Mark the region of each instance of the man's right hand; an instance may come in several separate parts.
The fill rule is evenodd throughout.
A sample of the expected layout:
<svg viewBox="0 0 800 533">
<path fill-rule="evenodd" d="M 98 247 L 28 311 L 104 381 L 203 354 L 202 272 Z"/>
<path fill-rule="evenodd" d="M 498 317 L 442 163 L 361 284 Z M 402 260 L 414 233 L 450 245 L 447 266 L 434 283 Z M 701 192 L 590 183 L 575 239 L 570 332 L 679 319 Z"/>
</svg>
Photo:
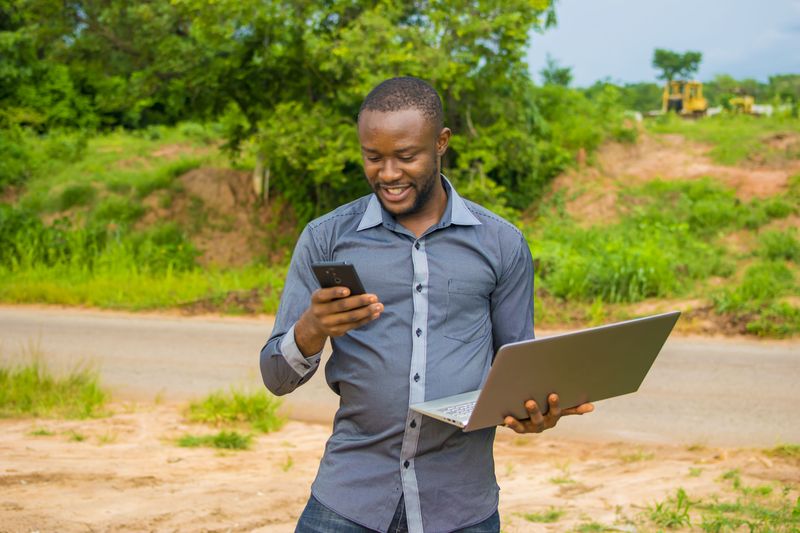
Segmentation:
<svg viewBox="0 0 800 533">
<path fill-rule="evenodd" d="M 302 354 L 309 357 L 321 351 L 328 337 L 340 336 L 353 329 L 357 328 L 378 318 L 384 309 L 375 294 L 365 294 L 353 296 L 349 296 L 350 290 L 344 287 L 320 288 L 312 294 L 311 304 L 295 325 L 295 341 Z"/>
</svg>

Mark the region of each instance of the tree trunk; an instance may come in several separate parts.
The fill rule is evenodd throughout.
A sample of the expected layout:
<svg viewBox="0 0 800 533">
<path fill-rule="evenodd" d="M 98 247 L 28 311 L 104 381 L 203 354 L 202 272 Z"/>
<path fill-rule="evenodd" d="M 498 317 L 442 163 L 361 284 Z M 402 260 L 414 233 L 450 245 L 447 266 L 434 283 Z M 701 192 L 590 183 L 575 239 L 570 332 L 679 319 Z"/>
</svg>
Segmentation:
<svg viewBox="0 0 800 533">
<path fill-rule="evenodd" d="M 263 153 L 259 152 L 256 157 L 256 162 L 252 177 L 252 181 L 253 191 L 258 201 L 263 201 L 265 189 L 265 157 Z"/>
</svg>

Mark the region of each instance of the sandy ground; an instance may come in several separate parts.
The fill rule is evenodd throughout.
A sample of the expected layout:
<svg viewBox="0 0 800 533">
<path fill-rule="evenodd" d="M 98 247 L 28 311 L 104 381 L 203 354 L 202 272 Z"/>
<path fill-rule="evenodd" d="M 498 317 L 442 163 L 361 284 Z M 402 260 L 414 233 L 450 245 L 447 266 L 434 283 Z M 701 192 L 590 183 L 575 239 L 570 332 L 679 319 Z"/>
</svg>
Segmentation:
<svg viewBox="0 0 800 533">
<path fill-rule="evenodd" d="M 250 451 L 219 451 L 207 448 L 180 448 L 174 442 L 181 435 L 211 433 L 214 429 L 185 423 L 179 405 L 115 404 L 111 417 L 84 421 L 18 419 L 0 421 L 0 532 L 177 531 L 235 531 L 290 532 L 305 503 L 330 428 L 291 421 L 279 432 L 258 437 Z M 558 440 L 545 436 L 520 436 L 501 429 L 495 448 L 504 532 L 564 531 L 589 521 L 623 524 L 647 512 L 648 507 L 673 495 L 681 486 L 694 498 L 718 494 L 724 498 L 730 484 L 721 479 L 722 473 L 739 468 L 744 483 L 774 482 L 778 486 L 791 486 L 796 499 L 800 481 L 800 464 L 766 455 L 761 450 L 708 448 L 700 446 L 648 446 L 619 443 L 594 443 Z M 542 512 L 554 507 L 567 511 L 555 524 L 536 524 L 525 519 L 525 513 Z M 53 435 L 35 436 L 33 431 L 46 429 Z M 620 529 L 630 531 L 637 529 L 628 524 Z"/>
</svg>

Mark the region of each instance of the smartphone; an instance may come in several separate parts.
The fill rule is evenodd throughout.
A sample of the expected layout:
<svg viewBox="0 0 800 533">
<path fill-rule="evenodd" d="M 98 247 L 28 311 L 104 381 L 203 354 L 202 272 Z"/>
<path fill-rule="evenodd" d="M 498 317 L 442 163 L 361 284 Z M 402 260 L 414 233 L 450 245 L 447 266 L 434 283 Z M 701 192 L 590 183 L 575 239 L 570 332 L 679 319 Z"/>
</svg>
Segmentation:
<svg viewBox="0 0 800 533">
<path fill-rule="evenodd" d="M 354 265 L 343 262 L 325 262 L 323 263 L 312 263 L 312 269 L 321 287 L 326 288 L 341 286 L 347 287 L 350 291 L 350 295 L 356 295 L 365 294 L 365 290 L 356 271 Z"/>
</svg>

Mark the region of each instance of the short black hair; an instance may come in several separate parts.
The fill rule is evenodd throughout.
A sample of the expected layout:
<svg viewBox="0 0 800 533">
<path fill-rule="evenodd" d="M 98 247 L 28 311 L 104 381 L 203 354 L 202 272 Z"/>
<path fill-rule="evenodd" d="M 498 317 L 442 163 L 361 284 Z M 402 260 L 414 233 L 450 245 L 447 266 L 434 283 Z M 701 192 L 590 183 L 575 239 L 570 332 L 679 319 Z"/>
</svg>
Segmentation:
<svg viewBox="0 0 800 533">
<path fill-rule="evenodd" d="M 384 81 L 371 90 L 364 100 L 359 111 L 359 118 L 364 110 L 388 112 L 410 109 L 417 109 L 439 129 L 443 128 L 443 109 L 441 100 L 436 90 L 428 83 L 418 78 L 412 77 L 396 77 Z"/>
</svg>

